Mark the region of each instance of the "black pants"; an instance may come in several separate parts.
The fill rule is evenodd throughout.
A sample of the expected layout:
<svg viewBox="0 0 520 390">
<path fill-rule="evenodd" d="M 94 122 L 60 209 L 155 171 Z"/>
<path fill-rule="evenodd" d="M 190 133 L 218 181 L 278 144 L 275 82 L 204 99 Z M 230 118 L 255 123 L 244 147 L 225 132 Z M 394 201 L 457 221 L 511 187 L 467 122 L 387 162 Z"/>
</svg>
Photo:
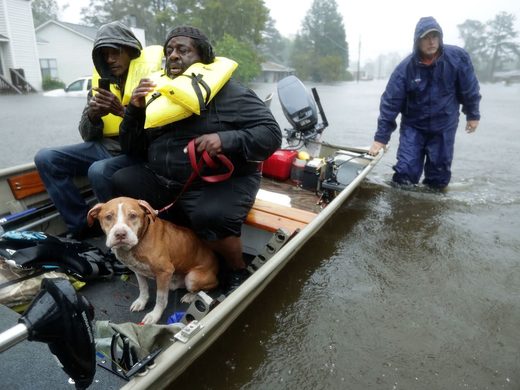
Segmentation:
<svg viewBox="0 0 520 390">
<path fill-rule="evenodd" d="M 233 177 L 225 181 L 217 183 L 207 183 L 197 179 L 185 190 L 172 208 L 164 215 L 160 215 L 161 218 L 169 219 L 178 224 L 188 226 L 194 230 L 200 238 L 208 240 L 217 240 L 232 236 L 240 236 L 242 225 L 255 200 L 256 195 L 260 187 L 261 174 L 256 172 L 248 175 Z M 156 209 L 160 209 L 174 201 L 182 190 L 183 184 L 172 182 L 158 176 L 144 165 L 135 165 L 119 170 L 112 178 L 115 191 L 119 196 L 125 196 L 145 200 Z"/>
</svg>

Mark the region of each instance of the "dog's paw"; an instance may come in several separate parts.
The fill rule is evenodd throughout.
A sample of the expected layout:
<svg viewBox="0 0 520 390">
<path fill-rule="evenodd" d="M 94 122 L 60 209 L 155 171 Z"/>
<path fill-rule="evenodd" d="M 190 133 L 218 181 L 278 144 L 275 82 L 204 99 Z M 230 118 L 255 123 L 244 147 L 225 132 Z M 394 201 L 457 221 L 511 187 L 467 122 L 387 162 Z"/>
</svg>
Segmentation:
<svg viewBox="0 0 520 390">
<path fill-rule="evenodd" d="M 143 324 L 154 324 L 158 322 L 160 318 L 161 314 L 159 314 L 154 310 L 152 310 L 152 311 L 145 315 L 145 316 L 142 321 Z"/>
<path fill-rule="evenodd" d="M 195 301 L 197 296 L 197 293 L 194 293 L 190 292 L 186 294 L 180 299 L 181 302 L 186 303 L 191 303 Z"/>
<path fill-rule="evenodd" d="M 137 298 L 130 306 L 130 311 L 135 312 L 142 311 L 145 307 L 147 302 L 148 301 L 140 298 Z"/>
</svg>

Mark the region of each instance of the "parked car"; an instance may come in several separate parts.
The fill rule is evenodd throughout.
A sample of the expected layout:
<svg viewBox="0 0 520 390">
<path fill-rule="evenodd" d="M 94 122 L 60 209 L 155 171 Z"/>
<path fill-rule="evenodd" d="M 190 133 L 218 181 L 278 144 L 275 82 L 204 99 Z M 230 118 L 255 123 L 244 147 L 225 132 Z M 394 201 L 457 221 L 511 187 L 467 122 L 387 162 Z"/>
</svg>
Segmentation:
<svg viewBox="0 0 520 390">
<path fill-rule="evenodd" d="M 73 81 L 69 84 L 63 89 L 57 89 L 44 92 L 42 96 L 55 97 L 86 97 L 88 93 L 92 86 L 92 76 L 85 76 L 77 79 Z"/>
</svg>

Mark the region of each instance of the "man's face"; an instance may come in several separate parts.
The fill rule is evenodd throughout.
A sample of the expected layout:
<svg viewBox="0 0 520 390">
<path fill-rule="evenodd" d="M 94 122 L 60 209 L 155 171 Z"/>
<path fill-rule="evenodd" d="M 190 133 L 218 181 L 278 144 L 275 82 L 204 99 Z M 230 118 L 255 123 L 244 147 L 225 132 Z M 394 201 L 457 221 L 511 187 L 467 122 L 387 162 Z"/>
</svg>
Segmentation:
<svg viewBox="0 0 520 390">
<path fill-rule="evenodd" d="M 166 70 L 167 74 L 170 78 L 174 78 L 181 74 L 190 66 L 194 63 L 199 62 L 202 60 L 197 48 L 193 39 L 189 37 L 179 36 L 171 38 L 166 46 Z"/>
<path fill-rule="evenodd" d="M 432 31 L 425 36 L 419 40 L 419 49 L 425 57 L 431 57 L 436 54 L 439 49 L 440 43 L 440 35 L 437 31 Z"/>
<path fill-rule="evenodd" d="M 128 70 L 131 59 L 129 54 L 125 48 L 121 47 L 117 49 L 110 47 L 101 47 L 101 53 L 109 68 L 112 75 L 118 77 L 124 75 Z"/>
</svg>

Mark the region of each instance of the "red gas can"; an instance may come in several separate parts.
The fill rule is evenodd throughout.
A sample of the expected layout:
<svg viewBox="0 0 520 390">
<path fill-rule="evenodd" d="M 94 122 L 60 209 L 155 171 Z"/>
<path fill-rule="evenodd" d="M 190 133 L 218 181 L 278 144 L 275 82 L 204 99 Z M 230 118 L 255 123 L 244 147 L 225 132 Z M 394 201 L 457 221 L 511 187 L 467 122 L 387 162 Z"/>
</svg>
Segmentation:
<svg viewBox="0 0 520 390">
<path fill-rule="evenodd" d="M 287 180 L 290 176 L 291 168 L 293 161 L 296 157 L 298 152 L 294 150 L 279 149 L 272 154 L 268 159 L 263 162 L 262 172 L 264 176 L 273 178 L 279 180 L 283 181 Z"/>
</svg>

